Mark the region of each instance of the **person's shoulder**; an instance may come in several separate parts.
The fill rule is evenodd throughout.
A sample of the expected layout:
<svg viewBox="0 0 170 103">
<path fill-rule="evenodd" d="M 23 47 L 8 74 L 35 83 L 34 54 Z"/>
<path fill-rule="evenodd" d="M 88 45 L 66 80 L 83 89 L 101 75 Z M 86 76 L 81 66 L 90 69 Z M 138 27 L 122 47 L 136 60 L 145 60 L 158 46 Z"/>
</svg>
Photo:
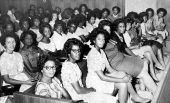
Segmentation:
<svg viewBox="0 0 170 103">
<path fill-rule="evenodd" d="M 73 64 L 72 63 L 67 61 L 67 59 L 64 63 L 63 61 L 62 68 L 69 67 Z"/>
<path fill-rule="evenodd" d="M 21 54 L 18 52 L 13 52 L 14 55 L 18 57 L 19 56 L 20 58 Z"/>
</svg>

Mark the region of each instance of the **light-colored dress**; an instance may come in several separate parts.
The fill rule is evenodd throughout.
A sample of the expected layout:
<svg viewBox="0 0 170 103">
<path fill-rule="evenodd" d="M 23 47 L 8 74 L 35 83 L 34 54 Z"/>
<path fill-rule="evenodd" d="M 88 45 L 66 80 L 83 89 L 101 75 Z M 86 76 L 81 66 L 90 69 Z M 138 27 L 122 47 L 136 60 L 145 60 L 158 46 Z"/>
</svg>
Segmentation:
<svg viewBox="0 0 170 103">
<path fill-rule="evenodd" d="M 114 82 L 109 82 L 101 80 L 99 76 L 97 75 L 96 71 L 104 71 L 104 70 L 106 67 L 106 63 L 108 63 L 108 61 L 104 52 L 102 49 L 100 51 L 102 52 L 100 53 L 95 49 L 97 48 L 92 47 L 91 51 L 88 53 L 87 60 L 88 73 L 86 79 L 86 83 L 87 87 L 91 87 L 95 88 L 97 92 L 105 93 L 110 94 L 112 94 L 114 90 Z"/>
<path fill-rule="evenodd" d="M 129 47 L 131 46 L 131 40 L 132 40 L 130 35 L 129 34 L 127 30 L 123 35 L 123 37 L 128 48 Z"/>
<path fill-rule="evenodd" d="M 65 61 L 62 66 L 61 75 L 62 80 L 64 88 L 66 89 L 74 101 L 75 100 L 84 100 L 85 102 L 92 103 L 116 103 L 116 98 L 112 96 L 105 94 L 104 94 L 97 92 L 92 92 L 85 94 L 78 94 L 75 90 L 72 85 L 72 83 L 76 83 L 78 81 L 81 87 L 83 87 L 81 77 L 82 73 L 81 73 L 80 69 L 76 63 L 72 63 L 68 61 Z"/>
<path fill-rule="evenodd" d="M 22 68 L 24 68 L 22 56 L 19 53 L 15 52 L 14 52 L 11 54 L 5 52 L 1 55 L 0 60 L 0 71 L 2 76 L 5 75 L 9 75 L 9 78 L 15 79 L 16 80 L 25 81 L 29 80 L 28 76 L 23 72 L 24 69 Z M 20 92 L 22 92 L 26 90 L 32 86 L 30 85 L 28 85 L 22 84 L 20 88 Z M 4 81 L 3 82 L 3 86 L 9 85 L 11 84 L 9 84 Z"/>
<path fill-rule="evenodd" d="M 38 82 L 36 86 L 35 93 L 36 95 L 40 95 L 43 96 L 48 95 L 52 98 L 61 98 L 62 97 L 62 93 L 60 92 L 60 88 L 64 88 L 63 87 L 60 81 L 59 82 L 59 78 L 58 80 L 55 76 L 52 80 L 52 82 L 53 83 L 49 84 L 42 82 Z"/>
<path fill-rule="evenodd" d="M 91 33 L 93 30 L 94 29 L 97 27 L 98 26 L 95 26 L 99 24 L 93 24 L 93 25 L 88 22 L 86 22 L 86 31 L 87 29 L 88 33 Z M 100 21 L 99 20 L 99 22 L 100 22 Z"/>
<path fill-rule="evenodd" d="M 60 34 L 55 31 L 54 32 L 51 38 L 53 41 L 57 50 L 62 50 L 65 42 L 66 42 L 66 35 L 63 33 Z"/>
<path fill-rule="evenodd" d="M 156 14 L 153 18 L 153 22 L 154 26 L 155 29 L 154 34 L 158 35 L 158 34 L 162 36 L 164 40 L 169 34 L 165 27 L 164 19 L 162 18 L 158 18 L 158 17 Z M 161 30 L 157 29 L 159 28 L 164 28 Z"/>
<path fill-rule="evenodd" d="M 69 32 L 68 31 L 67 35 L 66 39 L 67 37 L 66 42 L 68 39 L 75 38 L 81 41 L 81 39 L 79 35 L 80 34 L 75 33 L 77 32 L 71 33 Z"/>
<path fill-rule="evenodd" d="M 50 43 L 39 42 L 38 45 L 38 47 L 42 50 L 48 50 L 52 52 L 55 52 L 56 49 L 55 44 L 52 39 L 50 39 Z"/>
</svg>

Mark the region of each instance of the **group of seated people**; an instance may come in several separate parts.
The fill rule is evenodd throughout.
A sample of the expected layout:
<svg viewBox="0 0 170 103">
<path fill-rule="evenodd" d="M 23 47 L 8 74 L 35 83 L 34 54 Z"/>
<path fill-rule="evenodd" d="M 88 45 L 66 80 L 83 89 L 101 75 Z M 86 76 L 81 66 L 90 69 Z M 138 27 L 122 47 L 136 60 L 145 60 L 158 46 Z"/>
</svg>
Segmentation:
<svg viewBox="0 0 170 103">
<path fill-rule="evenodd" d="M 158 86 L 157 84 L 162 80 L 162 74 L 166 67 L 165 58 L 162 48 L 165 44 L 164 42 L 168 35 L 164 21 L 167 11 L 163 8 L 158 9 L 155 16 L 153 8 L 149 8 L 144 12 L 139 13 L 133 12 L 129 12 L 124 18 L 120 14 L 120 8 L 116 6 L 112 8 L 112 15 L 107 8 L 90 10 L 85 4 L 81 4 L 79 8 L 71 9 L 73 8 L 67 8 L 62 11 L 58 6 L 52 12 L 49 10 L 45 10 L 40 6 L 37 10 L 35 5 L 31 5 L 28 11 L 23 15 L 16 16 L 16 8 L 14 7 L 9 10 L 7 14 L 0 16 L 1 29 L 0 30 L 0 69 L 1 79 L 3 80 L 2 87 L 13 85 L 20 85 L 19 91 L 24 92 L 36 84 L 35 95 L 39 95 L 54 98 L 63 98 L 73 100 L 82 100 L 89 103 L 127 103 L 129 97 L 130 95 L 132 101 L 144 103 L 150 102 L 153 99 L 140 96 L 137 92 L 139 90 L 148 91 L 154 96 Z M 13 102 L 11 98 L 7 96 L 2 96 L 1 98 L 6 97 L 6 102 Z M 118 89 L 118 96 L 114 96 L 114 91 Z M 8 89 L 1 89 L 2 92 L 9 92 Z"/>
</svg>

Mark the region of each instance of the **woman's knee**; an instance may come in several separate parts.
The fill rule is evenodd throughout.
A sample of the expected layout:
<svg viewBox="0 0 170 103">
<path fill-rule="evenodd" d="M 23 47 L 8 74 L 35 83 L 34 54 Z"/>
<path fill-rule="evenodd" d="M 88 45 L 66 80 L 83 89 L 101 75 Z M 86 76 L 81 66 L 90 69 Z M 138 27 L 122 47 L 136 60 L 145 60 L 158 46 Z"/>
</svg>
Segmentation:
<svg viewBox="0 0 170 103">
<path fill-rule="evenodd" d="M 144 56 L 148 59 L 150 60 L 151 58 L 151 53 L 148 51 L 144 53 Z"/>
<path fill-rule="evenodd" d="M 127 89 L 127 83 L 115 83 L 115 87 L 119 89 Z"/>
</svg>

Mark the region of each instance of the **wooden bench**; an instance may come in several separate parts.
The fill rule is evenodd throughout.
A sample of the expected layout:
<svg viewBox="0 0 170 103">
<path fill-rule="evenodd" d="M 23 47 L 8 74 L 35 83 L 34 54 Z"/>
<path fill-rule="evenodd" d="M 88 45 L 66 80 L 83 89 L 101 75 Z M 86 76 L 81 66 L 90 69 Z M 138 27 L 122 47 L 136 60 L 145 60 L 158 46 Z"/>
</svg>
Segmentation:
<svg viewBox="0 0 170 103">
<path fill-rule="evenodd" d="M 17 92 L 16 92 L 13 94 L 15 103 L 77 103 L 71 100 L 61 99 L 47 98 L 49 97 L 40 96 L 32 94 Z"/>
</svg>

